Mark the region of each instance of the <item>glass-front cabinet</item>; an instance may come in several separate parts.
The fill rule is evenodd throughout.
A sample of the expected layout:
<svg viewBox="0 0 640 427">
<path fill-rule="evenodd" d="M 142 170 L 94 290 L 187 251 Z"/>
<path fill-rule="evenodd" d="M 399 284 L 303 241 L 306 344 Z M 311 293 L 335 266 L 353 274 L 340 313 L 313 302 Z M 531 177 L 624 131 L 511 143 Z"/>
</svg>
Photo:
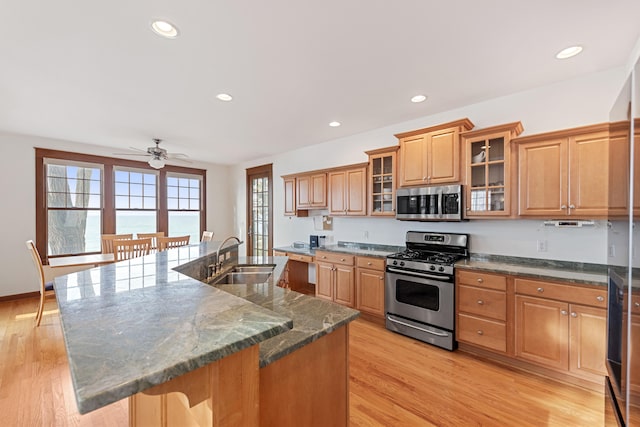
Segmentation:
<svg viewBox="0 0 640 427">
<path fill-rule="evenodd" d="M 510 204 L 511 182 L 511 152 L 510 141 L 521 133 L 523 129 L 520 122 L 516 122 L 498 126 L 461 133 L 466 160 L 465 199 L 465 218 L 478 217 L 507 216 L 511 214 Z"/>
<path fill-rule="evenodd" d="M 367 151 L 369 158 L 369 210 L 369 215 L 376 216 L 395 216 L 395 200 L 396 178 L 396 154 L 399 146 L 393 146 L 375 150 Z"/>
</svg>

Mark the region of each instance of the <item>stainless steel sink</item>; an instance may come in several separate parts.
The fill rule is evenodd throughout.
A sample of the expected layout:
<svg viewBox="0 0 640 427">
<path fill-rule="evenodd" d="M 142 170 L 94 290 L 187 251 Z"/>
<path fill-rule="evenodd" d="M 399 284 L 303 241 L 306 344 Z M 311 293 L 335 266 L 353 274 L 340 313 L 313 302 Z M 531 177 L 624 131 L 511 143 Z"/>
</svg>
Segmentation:
<svg viewBox="0 0 640 427">
<path fill-rule="evenodd" d="M 238 265 L 234 267 L 231 271 L 235 273 L 235 272 L 242 273 L 257 273 L 266 272 L 271 273 L 275 267 L 275 264 L 266 264 L 262 265 Z"/>
<path fill-rule="evenodd" d="M 224 275 L 220 279 L 216 278 L 212 281 L 212 284 L 256 284 L 263 283 L 269 280 L 271 275 L 271 271 L 265 272 L 266 271 L 250 272 L 236 272 L 232 271 Z"/>
</svg>

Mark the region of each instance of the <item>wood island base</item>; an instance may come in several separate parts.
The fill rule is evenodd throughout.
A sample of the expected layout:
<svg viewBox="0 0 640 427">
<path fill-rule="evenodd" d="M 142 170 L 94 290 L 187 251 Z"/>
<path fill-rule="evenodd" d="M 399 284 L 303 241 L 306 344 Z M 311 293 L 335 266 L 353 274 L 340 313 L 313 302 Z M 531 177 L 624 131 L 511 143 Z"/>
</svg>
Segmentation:
<svg viewBox="0 0 640 427">
<path fill-rule="evenodd" d="M 152 426 L 211 426 L 215 427 L 230 426 L 347 426 L 349 417 L 348 386 L 349 379 L 348 358 L 348 324 L 332 332 L 264 367 L 259 370 L 259 346 L 254 346 L 130 397 L 130 427 Z"/>
</svg>

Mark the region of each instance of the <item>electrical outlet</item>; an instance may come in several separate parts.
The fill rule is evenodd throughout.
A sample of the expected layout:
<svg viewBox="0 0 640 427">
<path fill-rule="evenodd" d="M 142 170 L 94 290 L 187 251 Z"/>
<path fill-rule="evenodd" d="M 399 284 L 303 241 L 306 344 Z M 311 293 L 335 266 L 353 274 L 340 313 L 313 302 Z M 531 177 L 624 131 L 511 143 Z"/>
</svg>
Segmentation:
<svg viewBox="0 0 640 427">
<path fill-rule="evenodd" d="M 537 240 L 537 252 L 547 252 L 547 240 Z"/>
<path fill-rule="evenodd" d="M 369 233 L 368 231 L 364 231 L 363 233 L 363 237 L 364 239 L 368 239 L 369 237 Z"/>
<path fill-rule="evenodd" d="M 608 249 L 608 255 L 610 258 L 614 258 L 616 256 L 615 245 L 611 244 Z"/>
</svg>

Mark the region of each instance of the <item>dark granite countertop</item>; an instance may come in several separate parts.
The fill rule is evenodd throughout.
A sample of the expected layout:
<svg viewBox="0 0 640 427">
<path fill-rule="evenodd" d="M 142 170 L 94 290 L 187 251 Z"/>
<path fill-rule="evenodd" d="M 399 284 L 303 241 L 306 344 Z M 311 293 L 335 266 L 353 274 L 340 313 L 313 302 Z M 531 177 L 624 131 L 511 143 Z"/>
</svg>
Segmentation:
<svg viewBox="0 0 640 427">
<path fill-rule="evenodd" d="M 164 382 L 285 332 L 293 327 L 292 316 L 283 315 L 273 310 L 209 285 L 174 270 L 175 267 L 210 263 L 220 242 L 210 242 L 173 249 L 155 254 L 58 277 L 54 282 L 70 369 L 79 412 L 86 413 Z M 286 258 L 280 257 L 271 260 L 275 267 L 269 285 L 275 286 L 286 265 Z M 326 317 L 329 324 L 333 319 L 329 312 Z"/>
<path fill-rule="evenodd" d="M 404 246 L 398 246 L 378 244 L 373 244 L 358 242 L 347 242 L 339 241 L 337 244 L 311 249 L 307 246 L 301 248 L 290 246 L 274 248 L 274 250 L 299 254 L 315 256 L 315 250 L 350 254 L 357 256 L 365 256 L 381 258 L 385 258 L 391 254 L 405 250 Z"/>
<path fill-rule="evenodd" d="M 477 254 L 471 254 L 470 258 L 456 262 L 456 268 L 476 270 L 506 274 L 525 276 L 535 278 L 562 281 L 572 283 L 587 284 L 601 286 L 607 286 L 607 266 L 603 265 L 527 258 Z"/>
</svg>

